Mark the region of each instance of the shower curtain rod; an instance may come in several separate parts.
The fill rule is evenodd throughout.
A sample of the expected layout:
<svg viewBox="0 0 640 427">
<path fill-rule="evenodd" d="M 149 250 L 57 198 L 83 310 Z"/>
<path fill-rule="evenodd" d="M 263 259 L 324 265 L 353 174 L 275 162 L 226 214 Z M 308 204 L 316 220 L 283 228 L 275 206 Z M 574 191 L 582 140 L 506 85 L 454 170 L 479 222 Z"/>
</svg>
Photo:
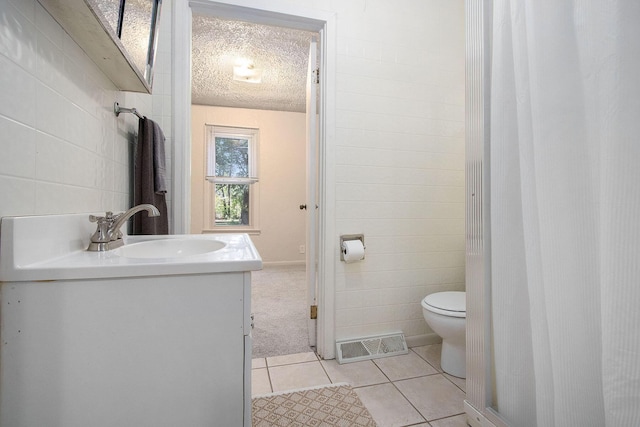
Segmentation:
<svg viewBox="0 0 640 427">
<path fill-rule="evenodd" d="M 114 112 L 116 116 L 117 117 L 118 117 L 120 113 L 131 113 L 137 116 L 138 118 L 143 119 L 144 117 L 139 113 L 135 107 L 134 108 L 130 108 L 120 107 L 118 102 L 114 102 Z"/>
</svg>

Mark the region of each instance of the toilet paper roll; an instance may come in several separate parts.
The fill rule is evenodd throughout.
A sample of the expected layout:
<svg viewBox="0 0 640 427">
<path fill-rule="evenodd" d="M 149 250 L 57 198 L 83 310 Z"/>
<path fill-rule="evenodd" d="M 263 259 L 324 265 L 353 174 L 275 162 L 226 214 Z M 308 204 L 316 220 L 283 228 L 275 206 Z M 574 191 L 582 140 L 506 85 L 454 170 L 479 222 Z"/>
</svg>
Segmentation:
<svg viewBox="0 0 640 427">
<path fill-rule="evenodd" d="M 347 263 L 351 263 L 359 261 L 364 259 L 364 253 L 365 249 L 361 240 L 349 240 L 343 242 L 343 251 L 344 261 Z"/>
</svg>

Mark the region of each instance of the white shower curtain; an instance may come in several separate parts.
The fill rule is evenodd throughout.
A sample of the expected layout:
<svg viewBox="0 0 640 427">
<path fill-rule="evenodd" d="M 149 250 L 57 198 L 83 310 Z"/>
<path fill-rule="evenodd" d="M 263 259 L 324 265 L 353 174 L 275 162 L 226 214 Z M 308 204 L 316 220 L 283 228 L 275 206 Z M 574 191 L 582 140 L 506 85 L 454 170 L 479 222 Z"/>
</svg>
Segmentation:
<svg viewBox="0 0 640 427">
<path fill-rule="evenodd" d="M 635 0 L 592 1 L 588 0 L 495 0 L 493 6 L 490 155 L 492 334 L 493 344 L 494 406 L 510 426 L 640 426 L 640 2 Z"/>
</svg>

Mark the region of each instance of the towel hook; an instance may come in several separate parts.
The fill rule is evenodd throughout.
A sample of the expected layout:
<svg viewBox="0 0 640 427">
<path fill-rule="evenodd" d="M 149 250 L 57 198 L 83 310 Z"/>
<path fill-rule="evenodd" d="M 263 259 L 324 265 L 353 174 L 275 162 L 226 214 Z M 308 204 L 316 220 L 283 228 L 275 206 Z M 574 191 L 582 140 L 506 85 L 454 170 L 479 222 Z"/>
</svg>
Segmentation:
<svg viewBox="0 0 640 427">
<path fill-rule="evenodd" d="M 143 119 L 144 117 L 139 113 L 135 107 L 134 108 L 130 108 L 120 107 L 118 102 L 114 102 L 114 112 L 117 118 L 121 113 L 131 113 L 137 116 L 138 118 Z"/>
</svg>

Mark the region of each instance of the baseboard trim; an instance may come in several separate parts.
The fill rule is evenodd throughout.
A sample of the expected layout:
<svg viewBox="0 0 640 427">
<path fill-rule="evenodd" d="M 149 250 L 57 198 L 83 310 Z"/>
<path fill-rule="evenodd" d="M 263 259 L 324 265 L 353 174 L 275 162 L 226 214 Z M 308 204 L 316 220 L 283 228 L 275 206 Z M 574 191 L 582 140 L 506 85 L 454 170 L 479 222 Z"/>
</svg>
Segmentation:
<svg viewBox="0 0 640 427">
<path fill-rule="evenodd" d="M 409 337 L 405 336 L 406 343 L 409 348 L 435 344 L 441 343 L 442 341 L 441 337 L 434 333 L 429 333 L 431 334 L 427 334 Z"/>
</svg>

